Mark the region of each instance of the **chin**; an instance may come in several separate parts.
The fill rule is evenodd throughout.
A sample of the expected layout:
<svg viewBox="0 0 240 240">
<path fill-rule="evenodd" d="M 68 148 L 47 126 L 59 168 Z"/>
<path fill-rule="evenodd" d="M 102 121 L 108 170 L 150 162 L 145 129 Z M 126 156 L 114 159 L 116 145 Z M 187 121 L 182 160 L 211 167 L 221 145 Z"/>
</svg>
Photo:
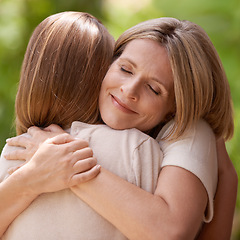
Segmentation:
<svg viewBox="0 0 240 240">
<path fill-rule="evenodd" d="M 106 124 L 113 129 L 118 130 L 123 130 L 128 128 L 126 127 L 124 127 L 118 124 Z"/>
<path fill-rule="evenodd" d="M 120 130 L 122 129 L 120 124 L 117 122 L 111 119 L 102 118 L 103 122 L 108 126 L 113 129 Z"/>
<path fill-rule="evenodd" d="M 113 121 L 106 121 L 105 124 L 109 126 L 111 128 L 117 130 L 123 130 L 131 128 L 131 127 L 123 125 L 121 123 Z"/>
</svg>

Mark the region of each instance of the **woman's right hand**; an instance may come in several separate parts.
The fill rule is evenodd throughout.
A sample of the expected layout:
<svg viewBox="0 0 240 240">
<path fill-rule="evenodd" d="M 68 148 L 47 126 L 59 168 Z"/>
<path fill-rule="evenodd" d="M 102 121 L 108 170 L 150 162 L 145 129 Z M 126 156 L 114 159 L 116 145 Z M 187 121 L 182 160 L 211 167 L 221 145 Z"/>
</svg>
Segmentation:
<svg viewBox="0 0 240 240">
<path fill-rule="evenodd" d="M 39 146 L 39 148 L 30 160 L 23 166 L 12 174 L 14 176 L 25 182 L 28 193 L 38 195 L 42 193 L 58 191 L 88 181 L 97 176 L 100 171 L 100 167 L 97 163 L 97 159 L 93 157 L 92 149 L 88 147 L 88 143 L 86 141 L 75 139 L 67 133 L 48 139 Z"/>
</svg>

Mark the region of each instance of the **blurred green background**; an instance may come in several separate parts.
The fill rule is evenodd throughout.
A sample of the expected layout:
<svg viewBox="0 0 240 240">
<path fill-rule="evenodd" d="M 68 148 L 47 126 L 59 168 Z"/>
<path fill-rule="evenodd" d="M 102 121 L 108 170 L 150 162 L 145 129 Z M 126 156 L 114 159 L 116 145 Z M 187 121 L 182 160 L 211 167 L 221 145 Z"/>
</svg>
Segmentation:
<svg viewBox="0 0 240 240">
<path fill-rule="evenodd" d="M 29 38 L 33 30 L 43 19 L 52 14 L 63 11 L 71 10 L 88 12 L 99 18 L 103 22 L 115 39 L 126 29 L 142 21 L 152 18 L 167 16 L 190 20 L 198 24 L 204 28 L 212 40 L 221 58 L 229 80 L 234 104 L 235 116 L 235 134 L 233 139 L 227 143 L 228 152 L 240 176 L 240 166 L 239 162 L 240 156 L 240 71 L 240 0 L 234 0 L 171 0 L 71 0 L 0 0 L 0 149 L 4 146 L 6 138 L 15 135 L 14 124 L 14 102 L 21 64 Z M 232 240 L 240 239 L 240 192 L 238 196 L 236 212 L 233 229 Z"/>
</svg>

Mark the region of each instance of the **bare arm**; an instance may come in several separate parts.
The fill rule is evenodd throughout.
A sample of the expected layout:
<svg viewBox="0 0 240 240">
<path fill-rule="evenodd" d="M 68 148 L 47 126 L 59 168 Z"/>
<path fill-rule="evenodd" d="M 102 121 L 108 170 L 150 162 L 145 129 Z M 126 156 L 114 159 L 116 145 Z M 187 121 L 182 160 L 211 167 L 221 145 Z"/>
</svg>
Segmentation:
<svg viewBox="0 0 240 240">
<path fill-rule="evenodd" d="M 213 182 L 217 175 L 217 159 L 215 149 L 215 136 L 207 125 L 202 121 L 198 126 L 197 130 L 181 141 L 172 143 L 163 143 L 165 150 L 163 150 L 165 161 L 162 165 L 163 167 L 160 173 L 156 190 L 153 194 L 148 193 L 141 189 L 113 175 L 105 169 L 102 169 L 101 173 L 92 181 L 72 187 L 72 191 L 76 194 L 91 207 L 110 222 L 124 234 L 128 238 L 132 240 L 163 239 L 182 239 L 186 240 L 194 239 L 199 229 L 205 213 L 208 198 L 206 189 L 198 177 L 189 171 L 186 165 L 191 161 L 195 162 L 194 166 L 199 166 L 198 161 L 203 165 L 205 170 L 209 170 L 208 177 L 213 172 Z M 186 169 L 175 166 L 181 161 L 183 162 L 179 166 L 186 166 Z M 199 154 L 203 153 L 199 158 L 192 153 L 196 151 Z M 175 154 L 181 150 L 181 156 Z M 210 168 L 209 160 L 213 160 Z M 213 200 L 209 198 L 209 201 Z"/>
<path fill-rule="evenodd" d="M 22 176 L 15 173 L 10 177 L 0 184 L 0 223 L 1 221 L 0 228 L 0 237 L 1 237 L 8 227 L 11 222 L 25 209 L 26 209 L 37 196 L 38 195 L 30 191 L 28 191 L 26 184 L 28 179 L 25 179 L 25 176 L 22 175 Z"/>
<path fill-rule="evenodd" d="M 124 234 L 130 239 L 179 239 L 193 239 L 200 226 L 206 206 L 207 200 L 207 194 L 202 184 L 196 176 L 189 172 L 178 167 L 167 166 L 162 169 L 159 179 L 158 185 L 155 194 L 151 194 L 135 186 L 103 169 L 99 175 L 91 181 L 71 188 L 76 194 L 96 211 L 119 229 Z M 52 151 L 50 155 L 54 158 L 56 152 Z"/>
<path fill-rule="evenodd" d="M 96 165 L 96 160 L 92 155 L 92 151 L 87 147 L 88 143 L 84 141 L 72 139 L 70 135 L 64 134 L 48 140 L 42 144 L 42 145 L 46 152 L 42 152 L 40 148 L 34 155 L 29 162 L 16 171 L 4 181 L 0 183 L 0 238 L 3 234 L 9 225 L 21 212 L 25 210 L 38 195 L 45 192 L 52 192 L 60 190 L 91 179 L 99 173 L 99 169 Z M 49 152 L 55 152 L 55 158 L 46 157 Z M 59 147 L 59 139 L 61 143 L 65 143 L 60 149 Z M 63 159 L 59 157 L 64 155 L 65 152 L 68 152 Z"/>
<path fill-rule="evenodd" d="M 88 182 L 71 188 L 80 198 L 88 204 L 101 215 L 109 221 L 131 240 L 135 239 L 139 240 L 158 239 L 172 239 L 183 240 L 193 239 L 200 225 L 206 204 L 207 198 L 204 188 L 198 179 L 191 173 L 183 169 L 176 167 L 164 167 L 161 173 L 155 194 L 151 194 L 139 188 L 112 174 L 103 168 L 100 174 L 94 179 Z"/>
<path fill-rule="evenodd" d="M 207 239 L 216 240 L 226 240 L 231 238 L 232 226 L 236 202 L 237 192 L 238 178 L 235 170 L 229 157 L 223 140 L 222 139 L 217 141 L 217 151 L 219 167 L 219 178 L 217 192 L 215 197 L 214 208 L 214 218 L 209 224 L 205 224 L 198 239 L 201 240 Z"/>
</svg>

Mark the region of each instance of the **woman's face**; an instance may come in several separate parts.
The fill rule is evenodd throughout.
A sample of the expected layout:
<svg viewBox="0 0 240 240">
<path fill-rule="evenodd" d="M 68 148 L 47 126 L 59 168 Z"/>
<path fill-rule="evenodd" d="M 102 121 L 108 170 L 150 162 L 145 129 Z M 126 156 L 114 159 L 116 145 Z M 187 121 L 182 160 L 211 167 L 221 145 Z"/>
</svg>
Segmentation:
<svg viewBox="0 0 240 240">
<path fill-rule="evenodd" d="M 173 79 L 169 61 L 166 50 L 159 44 L 153 40 L 145 39 L 136 39 L 128 43 L 122 54 L 110 67 L 103 81 L 101 88 L 99 100 L 99 106 L 102 119 L 109 127 L 116 129 L 121 129 L 136 128 L 144 132 L 150 130 L 164 120 L 167 114 L 173 110 L 174 100 Z"/>
</svg>

